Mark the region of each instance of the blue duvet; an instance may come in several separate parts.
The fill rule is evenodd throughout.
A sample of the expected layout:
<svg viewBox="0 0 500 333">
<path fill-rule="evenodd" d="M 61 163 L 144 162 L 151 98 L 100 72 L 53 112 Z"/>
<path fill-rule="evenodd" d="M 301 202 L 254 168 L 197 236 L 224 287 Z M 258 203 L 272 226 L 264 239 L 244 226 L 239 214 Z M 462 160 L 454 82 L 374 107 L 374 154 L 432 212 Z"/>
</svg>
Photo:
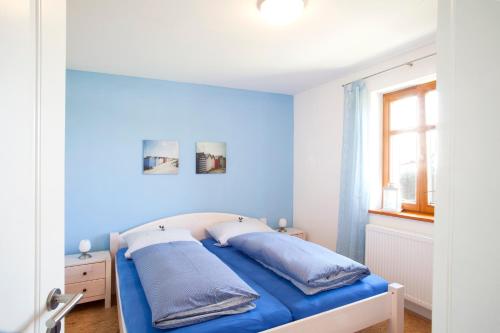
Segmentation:
<svg viewBox="0 0 500 333">
<path fill-rule="evenodd" d="M 318 293 L 314 295 L 306 295 L 288 280 L 278 275 L 236 249 L 230 246 L 221 248 L 215 245 L 216 241 L 210 238 L 202 241 L 203 245 L 210 251 L 216 255 L 240 276 L 250 276 L 255 283 L 263 287 L 289 309 L 292 314 L 294 320 L 298 320 L 326 311 L 333 309 L 370 297 L 386 292 L 388 289 L 388 283 L 382 278 L 376 275 L 372 274 L 358 281 L 351 285 Z M 264 293 L 247 280 L 245 280 L 262 295 Z M 257 303 L 257 310 L 260 308 Z M 236 329 L 235 332 L 241 332 Z"/>
<path fill-rule="evenodd" d="M 335 289 L 352 284 L 370 274 L 369 268 L 350 259 L 316 244 L 294 237 L 285 234 L 256 232 L 237 236 L 228 240 L 229 245 L 244 253 L 279 275 L 289 280 L 297 287 L 307 295 L 312 295 L 325 290 Z"/>
<path fill-rule="evenodd" d="M 195 324 L 225 315 L 243 313 L 256 307 L 253 302 L 260 296 L 218 258 L 197 242 L 180 241 L 175 242 L 152 245 L 133 252 L 132 257 L 143 287 L 148 302 L 151 309 L 153 326 L 163 329 Z"/>
</svg>

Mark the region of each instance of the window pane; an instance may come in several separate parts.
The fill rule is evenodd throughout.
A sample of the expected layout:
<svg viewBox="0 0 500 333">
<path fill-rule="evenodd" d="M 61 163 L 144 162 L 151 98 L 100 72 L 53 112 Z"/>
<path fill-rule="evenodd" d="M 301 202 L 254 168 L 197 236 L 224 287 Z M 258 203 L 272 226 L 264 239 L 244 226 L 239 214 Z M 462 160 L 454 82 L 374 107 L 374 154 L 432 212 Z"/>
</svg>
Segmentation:
<svg viewBox="0 0 500 333">
<path fill-rule="evenodd" d="M 417 167 L 417 153 L 418 149 L 417 144 L 417 133 L 403 133 L 405 134 L 392 135 L 390 141 L 390 182 L 397 184 L 400 189 L 401 197 L 404 202 L 416 202 L 416 189 Z"/>
<path fill-rule="evenodd" d="M 436 130 L 432 130 L 427 132 L 426 136 L 427 154 L 427 178 L 428 204 L 433 205 L 435 204 L 435 190 L 436 178 L 437 156 L 437 134 Z"/>
<path fill-rule="evenodd" d="M 416 128 L 418 124 L 417 112 L 418 110 L 418 100 L 416 96 L 410 96 L 390 103 L 390 130 L 398 130 L 412 128 Z"/>
<path fill-rule="evenodd" d="M 435 90 L 431 90 L 433 91 L 430 91 L 425 94 L 425 98 L 426 124 L 429 125 L 437 125 L 438 119 L 438 108 L 437 91 Z"/>
</svg>

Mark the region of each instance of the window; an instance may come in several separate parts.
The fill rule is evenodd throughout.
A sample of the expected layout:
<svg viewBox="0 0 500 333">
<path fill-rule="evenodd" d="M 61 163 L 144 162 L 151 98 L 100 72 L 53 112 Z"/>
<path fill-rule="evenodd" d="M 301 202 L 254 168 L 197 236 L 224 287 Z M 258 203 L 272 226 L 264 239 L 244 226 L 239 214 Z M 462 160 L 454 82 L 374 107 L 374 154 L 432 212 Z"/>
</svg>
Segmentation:
<svg viewBox="0 0 500 333">
<path fill-rule="evenodd" d="M 436 134 L 437 118 L 437 100 L 436 81 L 398 91 L 384 94 L 383 99 L 383 186 L 392 183 L 398 185 L 402 199 L 404 211 L 427 214 L 434 214 L 436 169 L 437 138 Z"/>
</svg>

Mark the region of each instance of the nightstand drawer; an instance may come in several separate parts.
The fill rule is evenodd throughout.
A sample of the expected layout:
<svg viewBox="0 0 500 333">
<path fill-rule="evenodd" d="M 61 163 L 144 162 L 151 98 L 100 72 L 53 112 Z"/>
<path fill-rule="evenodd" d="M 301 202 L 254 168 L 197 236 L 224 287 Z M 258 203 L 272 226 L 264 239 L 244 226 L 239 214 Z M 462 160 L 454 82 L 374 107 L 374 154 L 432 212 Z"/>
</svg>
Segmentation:
<svg viewBox="0 0 500 333">
<path fill-rule="evenodd" d="M 105 262 L 98 263 L 82 265 L 66 267 L 65 270 L 65 283 L 68 284 L 82 282 L 92 280 L 100 279 L 104 278 L 106 274 L 105 271 Z"/>
<path fill-rule="evenodd" d="M 65 293 L 72 294 L 82 292 L 84 293 L 83 299 L 95 296 L 104 295 L 106 287 L 105 284 L 105 279 L 98 279 L 100 280 L 84 281 L 86 282 L 66 284 L 65 287 Z"/>
<path fill-rule="evenodd" d="M 304 240 L 306 240 L 306 238 L 305 233 L 296 233 L 298 234 L 293 234 L 292 236 L 300 238 Z"/>
<path fill-rule="evenodd" d="M 302 230 L 297 228 L 290 227 L 283 231 L 279 231 L 279 229 L 275 229 L 279 232 L 281 232 L 287 234 L 287 235 L 303 239 L 303 240 L 307 240 L 307 236 L 305 231 Z"/>
</svg>

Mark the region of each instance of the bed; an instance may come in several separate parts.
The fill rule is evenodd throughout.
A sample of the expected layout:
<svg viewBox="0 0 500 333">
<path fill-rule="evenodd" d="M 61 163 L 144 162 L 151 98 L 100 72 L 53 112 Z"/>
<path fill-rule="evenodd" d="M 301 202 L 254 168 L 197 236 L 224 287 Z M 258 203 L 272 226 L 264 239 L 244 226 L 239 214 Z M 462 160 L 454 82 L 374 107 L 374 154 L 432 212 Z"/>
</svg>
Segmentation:
<svg viewBox="0 0 500 333">
<path fill-rule="evenodd" d="M 152 327 L 150 310 L 132 261 L 127 261 L 123 256 L 125 244 L 122 236 L 135 231 L 162 229 L 166 226 L 188 228 L 195 238 L 199 239 L 207 249 L 216 255 L 262 296 L 256 309 L 247 313 L 222 317 L 207 322 L 167 331 L 176 333 L 203 332 L 248 332 L 263 331 L 275 333 L 304 332 L 354 332 L 370 326 L 382 321 L 389 320 L 389 333 L 403 333 L 403 317 L 404 301 L 403 286 L 395 283 L 389 284 L 381 278 L 375 275 L 364 278 L 353 285 L 325 292 L 312 296 L 306 296 L 287 281 L 279 277 L 235 249 L 214 247 L 215 242 L 206 235 L 205 228 L 216 223 L 237 220 L 241 215 L 221 213 L 196 213 L 174 216 L 153 221 L 121 233 L 110 233 L 110 247 L 115 266 L 116 289 L 119 311 L 120 332 L 124 333 L 145 332 L 161 332 Z"/>
</svg>

